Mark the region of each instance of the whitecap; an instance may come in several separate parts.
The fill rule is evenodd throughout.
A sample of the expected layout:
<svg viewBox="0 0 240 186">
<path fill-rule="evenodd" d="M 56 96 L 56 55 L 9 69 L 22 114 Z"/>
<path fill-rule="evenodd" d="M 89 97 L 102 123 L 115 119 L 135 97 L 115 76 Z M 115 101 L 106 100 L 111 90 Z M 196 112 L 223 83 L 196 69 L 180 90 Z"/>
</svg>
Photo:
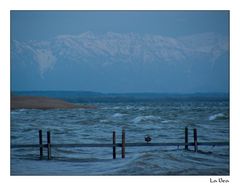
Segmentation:
<svg viewBox="0 0 240 186">
<path fill-rule="evenodd" d="M 11 111 L 11 114 L 14 115 L 20 114 L 20 112 L 16 111 Z"/>
<path fill-rule="evenodd" d="M 127 114 L 117 113 L 115 113 L 111 116 L 115 118 L 117 117 L 121 117 Z"/>
<path fill-rule="evenodd" d="M 127 107 L 124 109 L 129 110 L 136 108 L 133 106 L 125 106 Z"/>
<path fill-rule="evenodd" d="M 110 121 L 106 119 L 102 119 L 98 122 L 102 123 L 106 123 Z"/>
<path fill-rule="evenodd" d="M 147 108 L 143 106 L 138 108 L 140 111 L 143 111 Z"/>
<path fill-rule="evenodd" d="M 210 121 L 223 118 L 227 118 L 226 117 L 223 113 L 219 113 L 209 116 L 209 118 L 208 118 Z"/>
<path fill-rule="evenodd" d="M 23 111 L 31 110 L 29 109 L 20 109 L 17 111 L 21 112 L 25 112 Z"/>
<path fill-rule="evenodd" d="M 11 111 L 11 114 L 19 114 L 23 112 L 25 112 L 29 110 L 33 110 L 31 109 L 15 109 Z"/>
<path fill-rule="evenodd" d="M 173 120 L 165 120 L 161 121 L 161 123 L 171 123 L 176 121 Z"/>
<path fill-rule="evenodd" d="M 138 123 L 142 121 L 149 121 L 147 120 L 153 121 L 161 119 L 161 117 L 159 116 L 147 115 L 149 116 L 138 116 L 132 120 L 134 123 Z"/>
</svg>

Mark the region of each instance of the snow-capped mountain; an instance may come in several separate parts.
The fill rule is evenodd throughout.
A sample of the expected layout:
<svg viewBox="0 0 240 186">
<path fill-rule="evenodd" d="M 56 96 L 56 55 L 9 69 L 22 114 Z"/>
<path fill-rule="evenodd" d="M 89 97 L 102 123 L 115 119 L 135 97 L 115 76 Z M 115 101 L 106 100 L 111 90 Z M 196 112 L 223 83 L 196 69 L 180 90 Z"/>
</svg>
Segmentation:
<svg viewBox="0 0 240 186">
<path fill-rule="evenodd" d="M 227 37 L 214 33 L 205 33 L 182 37 L 169 37 L 157 35 L 130 33 L 116 33 L 110 32 L 102 34 L 96 34 L 91 32 L 87 32 L 76 35 L 61 35 L 46 41 L 33 41 L 21 42 L 16 40 L 12 40 L 11 45 L 11 60 L 12 78 L 16 78 L 19 76 L 24 79 L 24 71 L 31 70 L 31 78 L 43 79 L 54 79 L 54 73 L 70 72 L 66 76 L 75 76 L 74 74 L 82 73 L 85 78 L 87 77 L 86 71 L 96 74 L 116 73 L 119 74 L 131 73 L 138 77 L 141 73 L 144 77 L 144 70 L 152 72 L 153 79 L 158 77 L 157 73 L 165 74 L 166 79 L 170 79 L 168 74 L 176 73 L 176 76 L 180 75 L 188 78 L 198 76 L 194 73 L 211 73 L 209 69 L 217 69 L 219 65 L 228 67 L 228 54 L 229 42 Z"/>
</svg>

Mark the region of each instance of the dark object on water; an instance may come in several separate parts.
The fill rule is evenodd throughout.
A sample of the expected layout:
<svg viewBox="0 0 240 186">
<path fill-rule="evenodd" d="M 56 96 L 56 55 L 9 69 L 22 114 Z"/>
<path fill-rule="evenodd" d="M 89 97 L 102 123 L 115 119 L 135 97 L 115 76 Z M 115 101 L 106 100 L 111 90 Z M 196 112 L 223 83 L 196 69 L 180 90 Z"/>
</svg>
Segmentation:
<svg viewBox="0 0 240 186">
<path fill-rule="evenodd" d="M 145 141 L 148 143 L 153 139 L 149 136 L 151 135 L 146 135 L 145 137 Z"/>
</svg>

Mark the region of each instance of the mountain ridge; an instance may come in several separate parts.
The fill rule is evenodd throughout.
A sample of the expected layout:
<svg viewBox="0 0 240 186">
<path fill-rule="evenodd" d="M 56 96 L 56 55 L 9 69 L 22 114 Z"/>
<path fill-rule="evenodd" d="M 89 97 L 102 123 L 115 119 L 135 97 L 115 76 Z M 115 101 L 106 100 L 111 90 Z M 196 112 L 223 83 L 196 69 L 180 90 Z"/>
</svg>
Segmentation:
<svg viewBox="0 0 240 186">
<path fill-rule="evenodd" d="M 96 34 L 92 32 L 88 32 L 77 35 L 64 35 L 58 36 L 47 41 L 33 41 L 23 42 L 12 40 L 11 45 L 11 85 L 13 90 L 20 89 L 54 89 L 58 90 L 65 89 L 78 89 L 93 90 L 107 92 L 142 92 L 146 91 L 169 92 L 217 92 L 226 91 L 228 87 L 229 60 L 228 41 L 227 37 L 214 33 L 205 33 L 180 37 L 173 37 L 147 34 L 143 35 L 135 33 L 116 33 L 110 32 L 102 34 Z"/>
</svg>

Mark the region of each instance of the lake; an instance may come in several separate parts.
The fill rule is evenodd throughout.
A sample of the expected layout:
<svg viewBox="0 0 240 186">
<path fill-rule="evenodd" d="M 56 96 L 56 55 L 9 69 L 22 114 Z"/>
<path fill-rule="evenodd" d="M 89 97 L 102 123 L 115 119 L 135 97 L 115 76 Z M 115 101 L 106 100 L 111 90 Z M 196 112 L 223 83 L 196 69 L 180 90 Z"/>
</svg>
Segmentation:
<svg viewBox="0 0 240 186">
<path fill-rule="evenodd" d="M 86 95 L 84 98 L 86 104 L 96 105 L 97 109 L 55 109 L 49 110 L 27 109 L 19 109 L 11 111 L 11 144 L 38 144 L 38 130 L 43 129 L 43 142 L 46 143 L 46 132 L 50 129 L 51 135 L 52 143 L 58 144 L 71 143 L 112 143 L 112 132 L 116 131 L 117 143 L 121 143 L 121 132 L 124 127 L 126 134 L 126 143 L 131 143 L 138 142 L 145 143 L 144 136 L 149 134 L 153 140 L 149 143 L 168 142 L 184 142 L 184 128 L 189 127 L 189 141 L 193 142 L 193 128 L 198 128 L 198 142 L 229 141 L 229 101 L 221 98 L 214 99 L 208 98 L 198 99 L 200 98 L 186 96 L 182 99 L 171 97 L 171 99 L 144 99 L 136 99 L 130 96 L 125 99 L 115 97 L 100 99 L 98 94 L 90 98 Z M 121 159 L 121 148 L 117 146 L 117 159 L 112 159 L 112 147 L 96 148 L 70 148 L 58 147 L 52 148 L 52 160 L 47 160 L 47 149 L 44 149 L 44 160 L 39 160 L 39 148 L 11 148 L 11 175 L 229 175 L 229 146 L 199 146 L 199 152 L 194 152 L 193 147 L 189 147 L 189 151 L 184 150 L 182 146 L 172 146 L 168 147 L 126 147 L 126 159 Z M 83 100 L 71 94 L 61 97 L 64 99 L 78 104 L 82 104 Z M 54 94 L 48 95 L 51 97 L 59 97 Z"/>
</svg>

